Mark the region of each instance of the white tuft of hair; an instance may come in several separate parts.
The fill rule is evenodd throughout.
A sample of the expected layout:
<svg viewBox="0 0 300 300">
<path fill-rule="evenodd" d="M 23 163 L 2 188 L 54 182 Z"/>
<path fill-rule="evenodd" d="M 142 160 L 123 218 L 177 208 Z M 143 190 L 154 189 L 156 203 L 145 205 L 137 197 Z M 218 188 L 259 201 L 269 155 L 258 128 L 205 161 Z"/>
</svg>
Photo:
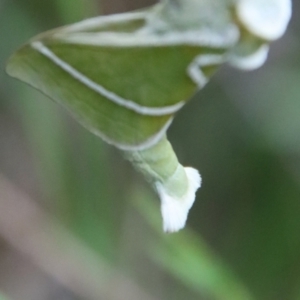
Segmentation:
<svg viewBox="0 0 300 300">
<path fill-rule="evenodd" d="M 292 0 L 239 0 L 237 3 L 237 15 L 240 20 L 246 27 L 249 31 L 261 38 L 272 41 L 277 39 L 281 37 L 284 33 L 291 17 L 292 9 Z"/>
<path fill-rule="evenodd" d="M 184 169 L 186 173 L 188 181 L 188 188 L 186 194 L 180 198 L 176 198 L 169 195 L 163 185 L 159 183 L 156 185 L 158 193 L 160 197 L 161 201 L 161 210 L 163 221 L 163 227 L 164 231 L 169 233 L 176 232 L 183 228 L 185 226 L 189 210 L 192 206 L 195 200 L 195 194 L 197 190 L 201 185 L 201 177 L 199 173 L 195 168 L 185 167 Z"/>
</svg>

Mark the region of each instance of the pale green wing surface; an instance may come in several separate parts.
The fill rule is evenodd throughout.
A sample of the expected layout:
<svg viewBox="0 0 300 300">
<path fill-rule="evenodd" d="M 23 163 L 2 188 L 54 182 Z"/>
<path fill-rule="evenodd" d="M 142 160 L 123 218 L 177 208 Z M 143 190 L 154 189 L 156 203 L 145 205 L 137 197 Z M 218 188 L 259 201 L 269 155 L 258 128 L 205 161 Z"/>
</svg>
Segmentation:
<svg viewBox="0 0 300 300">
<path fill-rule="evenodd" d="M 125 47 L 80 45 L 58 42 L 50 40 L 44 43 L 52 52 L 62 60 L 87 77 L 97 84 L 125 99 L 130 100 L 144 107 L 166 107 L 187 100 L 196 89 L 196 86 L 189 77 L 187 73 L 188 66 L 201 51 L 199 47 L 181 46 Z"/>
<path fill-rule="evenodd" d="M 83 125 L 96 134 L 98 134 L 108 142 L 125 149 L 131 146 L 137 146 L 152 140 L 168 123 L 172 115 L 154 116 L 150 116 L 139 114 L 132 110 L 123 107 L 109 100 L 72 76 L 45 56 L 31 47 L 30 45 L 26 45 L 20 50 L 10 59 L 7 70 L 10 75 L 28 83 L 41 91 L 68 109 Z M 98 68 L 95 64 L 91 64 L 89 68 Z M 116 82 L 121 79 L 115 78 Z"/>
<path fill-rule="evenodd" d="M 124 150 L 137 149 L 143 149 L 155 144 L 164 134 L 171 122 L 174 114 L 181 108 L 196 89 L 196 85 L 188 73 L 189 67 L 196 57 L 205 53 L 220 52 L 220 50 L 180 42 L 168 44 L 167 37 L 150 33 L 149 37 L 160 42 L 145 45 L 148 41 L 148 35 L 139 35 L 140 31 L 145 29 L 147 12 L 135 13 L 92 19 L 45 33 L 33 39 L 21 49 L 10 59 L 7 70 L 10 75 L 26 82 L 38 89 L 68 109 L 83 125 L 109 142 Z M 206 65 L 201 69 L 206 75 L 210 75 L 210 65 Z M 87 43 L 81 41 L 87 38 Z M 131 44 L 126 43 L 129 39 Z"/>
</svg>

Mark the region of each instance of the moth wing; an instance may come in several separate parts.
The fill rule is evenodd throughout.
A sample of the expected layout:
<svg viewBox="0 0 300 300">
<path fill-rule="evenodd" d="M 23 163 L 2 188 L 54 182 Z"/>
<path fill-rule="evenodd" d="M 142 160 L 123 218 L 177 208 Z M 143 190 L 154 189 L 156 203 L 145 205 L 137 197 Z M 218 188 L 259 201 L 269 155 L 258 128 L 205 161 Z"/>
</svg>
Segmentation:
<svg viewBox="0 0 300 300">
<path fill-rule="evenodd" d="M 49 32 L 35 38 L 22 48 L 10 59 L 7 70 L 10 75 L 26 82 L 44 93 L 65 107 L 87 128 L 107 141 L 122 149 L 132 149 L 150 146 L 163 136 L 172 119 L 173 115 L 195 91 L 195 85 L 187 74 L 187 67 L 192 60 L 200 51 L 199 47 L 183 45 L 154 44 L 144 45 L 136 33 L 143 29 L 146 23 L 147 12 L 139 12 L 106 17 L 96 18 Z M 85 38 L 90 42 L 82 42 Z M 126 39 L 132 42 L 126 44 Z"/>
</svg>

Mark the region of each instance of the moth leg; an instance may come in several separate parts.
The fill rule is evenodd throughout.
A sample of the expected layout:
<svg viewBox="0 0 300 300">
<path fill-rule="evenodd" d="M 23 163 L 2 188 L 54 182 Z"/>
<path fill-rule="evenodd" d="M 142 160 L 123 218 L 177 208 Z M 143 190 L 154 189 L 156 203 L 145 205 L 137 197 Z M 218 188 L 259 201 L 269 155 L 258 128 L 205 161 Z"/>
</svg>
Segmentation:
<svg viewBox="0 0 300 300">
<path fill-rule="evenodd" d="M 161 211 L 164 225 L 163 226 L 165 232 L 176 232 L 184 227 L 188 216 L 188 213 L 194 202 L 196 197 L 195 195 L 197 190 L 201 185 L 201 177 L 198 171 L 189 167 L 184 167 L 180 164 L 176 155 L 170 143 L 165 136 L 153 146 L 143 150 L 133 151 L 125 151 L 126 158 L 133 163 L 134 167 L 143 174 L 154 187 L 158 194 L 161 200 Z"/>
<path fill-rule="evenodd" d="M 187 73 L 192 80 L 199 88 L 199 89 L 203 88 L 206 85 L 209 80 L 209 76 L 206 75 L 202 68 L 205 67 L 213 67 L 217 65 L 219 65 L 225 62 L 225 58 L 224 55 L 216 54 L 202 54 L 195 57 L 195 58 L 188 67 Z"/>
</svg>

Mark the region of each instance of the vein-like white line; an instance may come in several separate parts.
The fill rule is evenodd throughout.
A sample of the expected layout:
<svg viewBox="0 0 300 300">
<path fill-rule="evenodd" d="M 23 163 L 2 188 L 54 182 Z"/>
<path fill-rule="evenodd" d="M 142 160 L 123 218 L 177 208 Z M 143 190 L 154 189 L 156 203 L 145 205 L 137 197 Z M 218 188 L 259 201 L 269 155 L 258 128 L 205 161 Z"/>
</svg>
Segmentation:
<svg viewBox="0 0 300 300">
<path fill-rule="evenodd" d="M 125 144 L 117 142 L 98 130 L 93 129 L 88 127 L 89 131 L 103 139 L 105 142 L 114 146 L 121 150 L 126 151 L 140 151 L 145 150 L 153 146 L 157 143 L 162 139 L 173 120 L 172 116 L 161 129 L 155 134 L 140 144 L 136 145 L 133 145 Z"/>
<path fill-rule="evenodd" d="M 131 12 L 119 14 L 115 14 L 91 18 L 76 23 L 71 25 L 60 28 L 60 31 L 66 33 L 70 33 L 70 32 L 79 30 L 82 31 L 91 29 L 95 27 L 106 25 L 114 24 L 118 22 L 130 21 L 135 20 L 146 20 L 147 17 L 149 13 L 146 11 L 141 11 L 139 12 Z"/>
<path fill-rule="evenodd" d="M 144 31 L 138 31 L 134 33 L 106 32 L 74 32 L 66 33 L 62 31 L 54 34 L 55 38 L 68 43 L 93 45 L 98 46 L 131 47 L 168 46 L 179 46 L 183 45 L 194 46 L 218 48 L 230 47 L 235 44 L 239 36 L 236 26 L 231 26 L 227 31 L 221 34 L 208 29 L 195 30 L 191 30 L 183 32 L 177 31 L 170 32 L 163 34 L 151 34 L 151 28 L 149 27 L 150 32 L 147 33 L 147 26 Z"/>
<path fill-rule="evenodd" d="M 226 58 L 225 59 L 225 55 L 217 54 L 201 54 L 196 57 L 189 66 L 188 69 L 188 74 L 193 81 L 197 84 L 200 89 L 204 87 L 207 83 L 209 80 L 202 70 L 202 67 L 213 65 L 219 65 L 225 62 Z"/>
<path fill-rule="evenodd" d="M 143 115 L 159 116 L 164 115 L 172 114 L 179 110 L 186 102 L 182 101 L 173 105 L 162 107 L 148 107 L 142 106 L 130 100 L 125 99 L 110 91 L 106 89 L 102 86 L 96 83 L 90 79 L 70 65 L 61 59 L 56 55 L 41 42 L 37 41 L 31 43 L 32 48 L 33 48 L 48 58 L 54 63 L 73 77 L 89 88 L 115 103 Z"/>
<path fill-rule="evenodd" d="M 229 56 L 229 61 L 231 65 L 237 68 L 244 70 L 253 70 L 260 67 L 264 64 L 267 59 L 269 51 L 269 46 L 268 44 L 264 44 L 253 53 L 248 56 L 243 56 L 245 57 L 234 55 L 234 53 Z"/>
</svg>

